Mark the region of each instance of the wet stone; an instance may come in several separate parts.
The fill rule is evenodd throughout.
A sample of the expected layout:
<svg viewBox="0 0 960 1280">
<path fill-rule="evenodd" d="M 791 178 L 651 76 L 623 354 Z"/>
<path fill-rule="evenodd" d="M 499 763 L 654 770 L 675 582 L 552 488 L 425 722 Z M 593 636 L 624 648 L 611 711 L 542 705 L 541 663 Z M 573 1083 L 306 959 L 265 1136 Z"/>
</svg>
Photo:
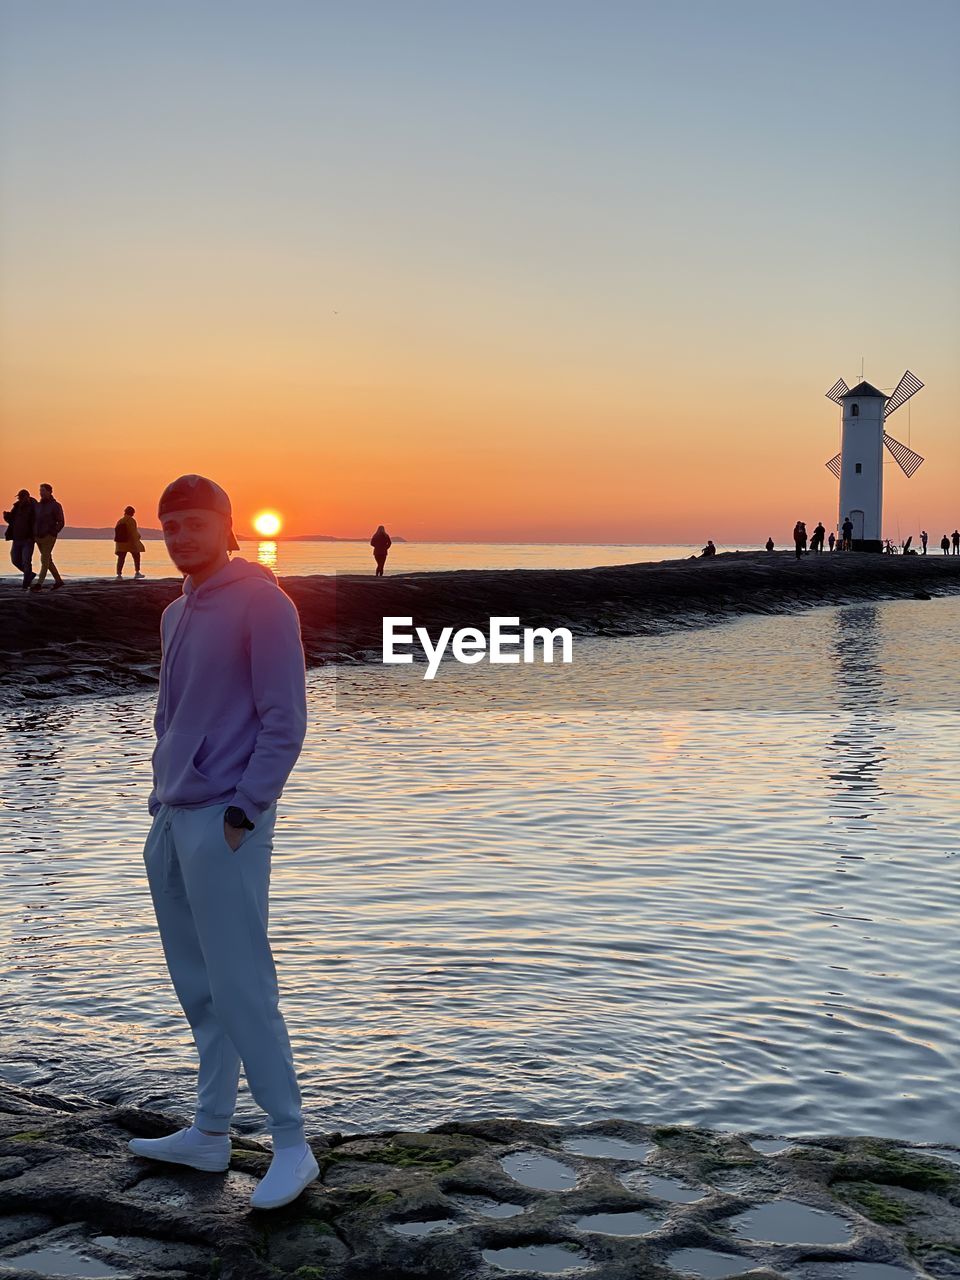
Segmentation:
<svg viewBox="0 0 960 1280">
<path fill-rule="evenodd" d="M 679 1251 L 667 1259 L 668 1264 L 683 1276 L 699 1277 L 703 1280 L 720 1280 L 724 1277 L 740 1275 L 757 1265 L 753 1260 L 739 1255 L 726 1254 L 713 1250 L 698 1248 L 691 1248 Z"/>
<path fill-rule="evenodd" d="M 524 1212 L 526 1206 L 479 1196 L 462 1195 L 455 1198 L 455 1202 L 462 1207 L 477 1213 L 484 1217 L 496 1219 L 504 1219 L 516 1216 Z"/>
<path fill-rule="evenodd" d="M 581 1230 L 598 1233 L 621 1236 L 644 1235 L 660 1226 L 660 1221 L 640 1211 L 615 1211 L 589 1214 L 576 1219 L 574 1225 Z"/>
<path fill-rule="evenodd" d="M 701 1188 L 692 1188 L 675 1179 L 663 1176 L 650 1174 L 646 1170 L 634 1169 L 622 1174 L 619 1180 L 625 1188 L 631 1191 L 648 1194 L 671 1203 L 692 1203 L 705 1197 L 709 1193 Z"/>
<path fill-rule="evenodd" d="M 741 1213 L 727 1222 L 731 1230 L 750 1239 L 773 1243 L 796 1244 L 828 1244 L 845 1243 L 850 1239 L 851 1225 L 847 1220 L 835 1214 L 790 1200 L 776 1200 Z"/>
<path fill-rule="evenodd" d="M 917 1154 L 933 1156 L 956 1164 L 960 1164 L 960 1151 L 942 1147 L 932 1147 L 928 1148 L 914 1148 Z"/>
<path fill-rule="evenodd" d="M 84 1277 L 88 1280 L 108 1280 L 129 1275 L 68 1245 L 52 1245 L 24 1253 L 0 1259 L 0 1277 L 6 1268 L 26 1270 L 46 1277 Z"/>
<path fill-rule="evenodd" d="M 485 1261 L 496 1267 L 506 1270 L 540 1272 L 546 1274 L 557 1274 L 583 1267 L 590 1261 L 581 1251 L 572 1246 L 553 1244 L 543 1244 L 484 1250 L 482 1255 Z"/>
<path fill-rule="evenodd" d="M 575 1186 L 577 1179 L 576 1171 L 569 1166 L 553 1158 L 534 1151 L 522 1151 L 509 1154 L 500 1158 L 500 1165 L 509 1176 L 522 1185 L 538 1189 L 560 1191 L 568 1190 Z"/>
<path fill-rule="evenodd" d="M 899 1266 L 868 1261 L 854 1262 L 850 1263 L 821 1261 L 802 1264 L 800 1268 L 791 1272 L 791 1280 L 918 1280 L 917 1273 Z"/>
<path fill-rule="evenodd" d="M 364 1184 L 383 1179 L 394 1179 L 398 1171 L 395 1166 L 382 1163 L 362 1161 L 337 1161 L 328 1168 L 324 1177 L 324 1184 L 331 1187 L 347 1187 L 357 1184 Z"/>
<path fill-rule="evenodd" d="M 779 1154 L 789 1149 L 795 1145 L 792 1141 L 780 1139 L 751 1139 L 750 1146 L 755 1150 L 762 1154 L 773 1155 Z"/>
<path fill-rule="evenodd" d="M 54 1225 L 54 1220 L 46 1215 L 36 1214 L 17 1214 L 0 1218 L 0 1247 L 11 1245 L 24 1241 L 32 1241 Z"/>
<path fill-rule="evenodd" d="M 561 1145 L 565 1152 L 588 1157 L 643 1161 L 654 1148 L 655 1144 L 648 1142 L 634 1142 L 614 1136 L 600 1135 L 582 1135 L 564 1141 Z"/>
<path fill-rule="evenodd" d="M 195 1245 L 173 1241 L 133 1236 L 102 1236 L 93 1237 L 91 1243 L 114 1255 L 120 1255 L 124 1264 L 148 1262 L 155 1269 L 195 1269 L 209 1267 L 211 1255 L 209 1251 Z"/>
<path fill-rule="evenodd" d="M 449 1218 L 439 1218 L 437 1219 L 389 1223 L 388 1229 L 400 1235 L 411 1237 L 419 1237 L 456 1229 L 460 1224 Z"/>
</svg>

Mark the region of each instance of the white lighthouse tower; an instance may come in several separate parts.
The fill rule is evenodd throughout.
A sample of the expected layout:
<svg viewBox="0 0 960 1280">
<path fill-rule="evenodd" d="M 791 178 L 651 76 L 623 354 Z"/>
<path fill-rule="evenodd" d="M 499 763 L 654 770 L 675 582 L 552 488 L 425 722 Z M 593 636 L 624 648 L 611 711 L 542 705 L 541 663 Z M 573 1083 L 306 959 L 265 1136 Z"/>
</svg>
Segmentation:
<svg viewBox="0 0 960 1280">
<path fill-rule="evenodd" d="M 924 386 L 910 371 L 906 371 L 897 387 L 889 397 L 868 382 L 862 380 L 851 390 L 841 378 L 825 395 L 843 408 L 841 452 L 825 464 L 840 481 L 838 528 L 849 518 L 853 526 L 852 543 L 853 550 L 882 551 L 883 449 L 887 448 L 909 479 L 924 460 L 921 456 L 887 434 L 885 430 L 885 419 Z"/>
</svg>

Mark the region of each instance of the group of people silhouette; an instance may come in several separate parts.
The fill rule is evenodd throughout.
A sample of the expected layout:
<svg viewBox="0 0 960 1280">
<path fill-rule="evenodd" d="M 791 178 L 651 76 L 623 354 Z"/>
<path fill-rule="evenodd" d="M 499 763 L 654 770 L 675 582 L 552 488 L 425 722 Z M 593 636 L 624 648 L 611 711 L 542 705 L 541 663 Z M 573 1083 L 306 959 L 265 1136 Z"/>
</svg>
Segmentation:
<svg viewBox="0 0 960 1280">
<path fill-rule="evenodd" d="M 65 584 L 53 558 L 53 549 L 65 523 L 63 507 L 54 496 L 52 485 L 45 483 L 39 486 L 39 499 L 34 498 L 26 488 L 20 489 L 10 509 L 2 513 L 7 525 L 5 540 L 11 543 L 11 561 L 22 577 L 22 590 L 41 590 L 48 573 L 52 579 L 52 589 L 59 589 Z M 116 573 L 113 581 L 121 582 L 127 555 L 132 559 L 135 581 L 146 578 L 141 569 L 141 558 L 146 549 L 140 535 L 133 506 L 128 505 L 114 527 L 114 551 L 116 558 Z M 375 576 L 383 576 L 387 556 L 392 540 L 381 523 L 370 540 L 376 565 Z M 41 554 L 39 574 L 32 569 L 35 549 Z"/>
<path fill-rule="evenodd" d="M 45 483 L 39 486 L 39 499 L 35 499 L 26 488 L 19 490 L 11 509 L 2 513 L 7 524 L 5 539 L 11 542 L 11 562 L 22 575 L 22 589 L 40 590 L 48 572 L 53 580 L 52 590 L 63 586 L 63 580 L 53 559 L 53 549 L 65 522 L 63 508 L 54 496 L 52 485 Z M 33 571 L 33 556 L 35 548 L 40 554 L 40 569 L 38 574 Z"/>
</svg>

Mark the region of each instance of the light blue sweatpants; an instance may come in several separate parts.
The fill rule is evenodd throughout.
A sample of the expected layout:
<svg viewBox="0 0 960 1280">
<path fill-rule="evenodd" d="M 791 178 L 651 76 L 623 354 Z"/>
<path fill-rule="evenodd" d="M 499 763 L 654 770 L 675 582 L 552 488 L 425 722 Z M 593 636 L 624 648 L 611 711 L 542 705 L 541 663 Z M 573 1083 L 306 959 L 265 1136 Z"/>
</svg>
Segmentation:
<svg viewBox="0 0 960 1280">
<path fill-rule="evenodd" d="M 205 1130 L 228 1131 L 235 1108 L 241 1062 L 254 1100 L 268 1114 L 274 1148 L 300 1145 L 304 1136 L 301 1102 L 287 1029 L 280 1010 L 277 976 L 267 934 L 269 883 L 276 805 L 270 805 L 234 852 L 227 843 L 223 828 L 224 804 L 192 809 L 162 805 L 156 812 L 143 854 L 167 966 L 179 1001 L 190 1025 L 200 1058 L 194 1125 Z"/>
</svg>

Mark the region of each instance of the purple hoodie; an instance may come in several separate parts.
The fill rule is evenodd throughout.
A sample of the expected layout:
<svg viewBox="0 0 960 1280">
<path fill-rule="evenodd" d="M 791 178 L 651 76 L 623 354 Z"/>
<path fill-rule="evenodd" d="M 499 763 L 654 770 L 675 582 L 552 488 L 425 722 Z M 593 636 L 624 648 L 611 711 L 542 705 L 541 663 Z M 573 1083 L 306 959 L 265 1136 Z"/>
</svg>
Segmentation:
<svg viewBox="0 0 960 1280">
<path fill-rule="evenodd" d="M 296 607 L 279 586 L 272 570 L 237 557 L 195 589 L 186 577 L 182 594 L 165 609 L 161 619 L 162 655 L 159 692 L 154 724 L 158 740 L 152 758 L 154 785 L 147 804 L 152 815 L 161 803 L 193 809 L 214 804 L 239 805 L 254 822 L 279 796 L 299 755 L 306 732 L 305 662 Z"/>
</svg>

